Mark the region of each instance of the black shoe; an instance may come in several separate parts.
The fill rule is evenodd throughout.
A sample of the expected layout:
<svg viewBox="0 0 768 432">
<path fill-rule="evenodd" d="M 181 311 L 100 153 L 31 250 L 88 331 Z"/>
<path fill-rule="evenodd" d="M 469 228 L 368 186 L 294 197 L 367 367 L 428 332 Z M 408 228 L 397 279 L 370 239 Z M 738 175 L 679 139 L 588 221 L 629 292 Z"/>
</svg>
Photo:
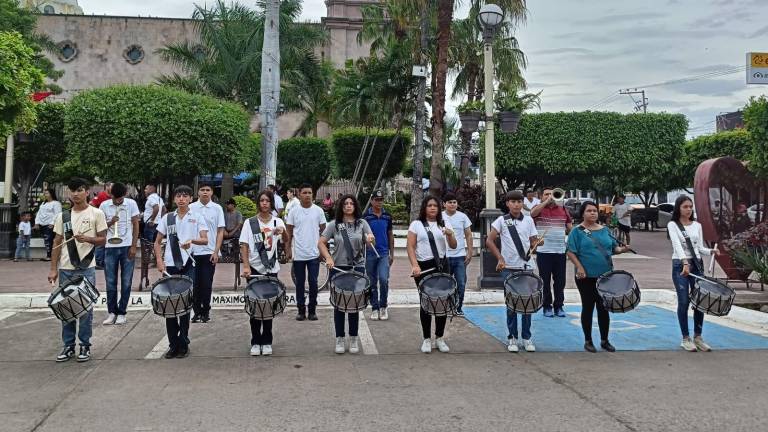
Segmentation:
<svg viewBox="0 0 768 432">
<path fill-rule="evenodd" d="M 90 348 L 86 346 L 80 346 L 80 351 L 77 357 L 77 362 L 86 362 L 90 360 L 91 358 Z"/>
<path fill-rule="evenodd" d="M 318 319 L 317 315 L 313 312 L 310 312 L 308 316 L 308 320 L 313 321 L 317 321 Z"/>
<path fill-rule="evenodd" d="M 592 342 L 593 341 L 587 341 L 586 343 L 585 341 L 584 348 L 585 350 L 591 353 L 596 353 L 597 351 L 595 347 Z"/>
<path fill-rule="evenodd" d="M 602 341 L 601 344 L 602 349 L 608 352 L 615 352 L 616 350 L 615 348 L 609 341 L 605 340 L 606 341 Z"/>
<path fill-rule="evenodd" d="M 294 318 L 298 321 L 304 321 L 306 318 L 305 312 L 301 311 L 296 315 L 296 318 Z"/>
<path fill-rule="evenodd" d="M 201 320 L 204 323 L 208 323 L 210 321 L 210 317 L 209 313 L 206 313 L 202 315 Z"/>
<path fill-rule="evenodd" d="M 201 315 L 197 314 L 195 314 L 191 319 L 191 323 L 197 323 L 201 322 Z"/>
<path fill-rule="evenodd" d="M 187 357 L 189 353 L 189 348 L 187 347 L 183 347 L 185 348 L 180 348 L 177 353 L 176 358 L 183 358 Z"/>
<path fill-rule="evenodd" d="M 176 357 L 179 353 L 179 351 L 175 348 L 171 348 L 164 354 L 165 359 L 172 359 Z"/>
<path fill-rule="evenodd" d="M 64 348 L 56 358 L 56 362 L 65 362 L 69 360 L 75 355 L 75 351 L 74 346 L 69 346 Z"/>
</svg>

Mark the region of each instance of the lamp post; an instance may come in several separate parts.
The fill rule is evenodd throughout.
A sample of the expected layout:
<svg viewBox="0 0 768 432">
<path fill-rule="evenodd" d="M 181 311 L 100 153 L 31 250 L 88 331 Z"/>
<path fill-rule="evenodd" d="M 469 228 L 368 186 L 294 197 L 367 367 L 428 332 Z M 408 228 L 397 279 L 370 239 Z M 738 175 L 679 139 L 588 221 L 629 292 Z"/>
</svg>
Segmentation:
<svg viewBox="0 0 768 432">
<path fill-rule="evenodd" d="M 503 213 L 496 208 L 494 137 L 494 102 L 493 87 L 494 80 L 493 71 L 492 43 L 497 28 L 504 18 L 504 11 L 496 4 L 486 4 L 480 9 L 478 18 L 483 29 L 484 51 L 485 142 L 485 207 L 480 214 L 483 221 L 483 228 L 481 238 L 482 259 L 481 270 L 478 284 L 480 288 L 500 288 L 503 283 L 500 273 L 496 271 L 496 258 L 485 248 L 485 240 L 491 229 L 491 223 Z"/>
</svg>

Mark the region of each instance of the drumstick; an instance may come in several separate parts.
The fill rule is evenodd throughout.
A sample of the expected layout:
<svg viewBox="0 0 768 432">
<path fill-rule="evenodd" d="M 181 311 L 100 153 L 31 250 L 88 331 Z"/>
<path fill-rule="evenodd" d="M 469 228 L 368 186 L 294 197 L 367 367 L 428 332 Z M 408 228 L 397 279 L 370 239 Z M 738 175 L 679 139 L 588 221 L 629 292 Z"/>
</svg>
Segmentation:
<svg viewBox="0 0 768 432">
<path fill-rule="evenodd" d="M 711 276 L 714 277 L 715 266 L 716 256 L 713 252 L 713 256 L 711 258 L 710 262 L 709 271 Z M 715 250 L 716 251 L 718 246 L 715 242 L 713 249 L 714 252 Z"/>
<path fill-rule="evenodd" d="M 71 241 L 75 239 L 75 236 L 74 236 L 69 239 L 64 241 L 58 245 L 52 248 L 52 250 L 62 246 Z M 79 235 L 85 234 L 86 233 L 90 231 L 90 228 L 89 228 L 84 231 L 78 234 Z"/>
<path fill-rule="evenodd" d="M 419 276 L 426 274 L 424 273 L 429 273 L 429 272 L 437 270 L 436 268 L 430 268 L 432 269 L 425 270 L 420 272 Z M 411 273 L 411 277 L 419 277 L 412 274 Z"/>
<path fill-rule="evenodd" d="M 531 255 L 535 252 L 538 246 L 543 243 L 547 230 L 544 230 L 541 235 L 540 237 L 530 250 L 528 252 L 526 255 L 526 261 L 530 260 Z"/>
</svg>

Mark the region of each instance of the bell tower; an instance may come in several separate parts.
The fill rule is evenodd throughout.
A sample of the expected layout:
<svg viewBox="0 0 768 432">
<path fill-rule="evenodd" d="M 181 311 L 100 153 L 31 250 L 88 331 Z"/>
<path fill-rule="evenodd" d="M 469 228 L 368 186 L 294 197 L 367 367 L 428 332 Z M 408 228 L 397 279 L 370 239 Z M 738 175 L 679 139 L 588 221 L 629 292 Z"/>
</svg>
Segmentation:
<svg viewBox="0 0 768 432">
<path fill-rule="evenodd" d="M 324 59 L 330 61 L 337 67 L 343 67 L 346 60 L 369 56 L 370 45 L 366 43 L 358 44 L 357 36 L 362 27 L 362 16 L 361 7 L 370 4 L 375 4 L 378 0 L 326 0 L 327 16 L 322 19 L 322 23 L 329 33 L 329 41 L 323 52 Z"/>
</svg>

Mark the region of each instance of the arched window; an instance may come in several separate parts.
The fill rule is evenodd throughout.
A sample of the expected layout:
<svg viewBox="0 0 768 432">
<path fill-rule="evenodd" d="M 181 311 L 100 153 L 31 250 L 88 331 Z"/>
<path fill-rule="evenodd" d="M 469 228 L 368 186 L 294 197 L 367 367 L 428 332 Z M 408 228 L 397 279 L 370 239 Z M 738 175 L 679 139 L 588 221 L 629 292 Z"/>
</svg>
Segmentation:
<svg viewBox="0 0 768 432">
<path fill-rule="evenodd" d="M 55 14 L 55 10 L 53 6 L 49 5 L 45 5 L 43 9 L 43 13 L 46 14 Z"/>
</svg>

